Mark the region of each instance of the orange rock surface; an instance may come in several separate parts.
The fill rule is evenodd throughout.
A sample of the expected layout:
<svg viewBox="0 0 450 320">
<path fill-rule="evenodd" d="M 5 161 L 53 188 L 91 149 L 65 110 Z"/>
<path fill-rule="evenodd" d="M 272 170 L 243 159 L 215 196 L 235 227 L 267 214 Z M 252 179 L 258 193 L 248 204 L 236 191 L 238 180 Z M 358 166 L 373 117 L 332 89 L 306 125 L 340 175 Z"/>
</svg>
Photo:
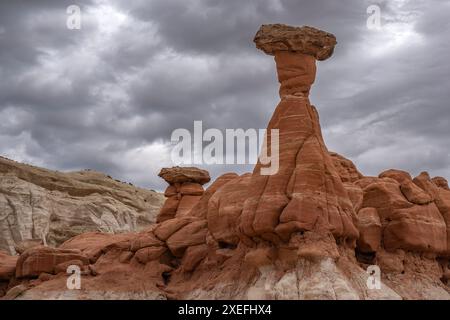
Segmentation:
<svg viewBox="0 0 450 320">
<path fill-rule="evenodd" d="M 161 209 L 157 217 L 157 222 L 161 222 L 179 216 L 185 215 L 199 202 L 204 192 L 202 185 L 210 181 L 210 177 L 208 172 L 194 167 L 175 167 L 171 168 L 163 168 L 158 175 L 171 185 L 167 188 L 164 194 L 168 198 Z"/>
</svg>

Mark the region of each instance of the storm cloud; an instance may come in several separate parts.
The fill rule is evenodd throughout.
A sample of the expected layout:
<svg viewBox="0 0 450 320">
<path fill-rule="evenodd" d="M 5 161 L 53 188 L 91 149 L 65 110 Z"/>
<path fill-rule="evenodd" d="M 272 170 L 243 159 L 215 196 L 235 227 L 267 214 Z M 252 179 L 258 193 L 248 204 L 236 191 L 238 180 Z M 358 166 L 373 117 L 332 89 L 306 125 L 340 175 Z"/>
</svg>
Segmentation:
<svg viewBox="0 0 450 320">
<path fill-rule="evenodd" d="M 194 120 L 202 120 L 205 128 L 265 128 L 278 100 L 278 86 L 273 58 L 255 49 L 252 39 L 261 24 L 274 23 L 314 26 L 337 35 L 338 44 L 332 59 L 318 63 L 317 79 L 311 93 L 311 101 L 319 110 L 325 139 L 329 148 L 353 160 L 365 175 L 375 175 L 388 168 L 405 169 L 414 175 L 426 170 L 432 175 L 450 176 L 450 91 L 448 86 L 450 46 L 450 1 L 432 0 L 363 1 L 357 0 L 329 1 L 269 0 L 149 0 L 33 1 L 0 1 L 0 155 L 52 169 L 67 170 L 95 169 L 136 185 L 162 190 L 166 184 L 156 176 L 162 166 L 172 166 L 170 155 L 170 135 L 177 127 L 192 130 Z M 81 30 L 70 30 L 66 27 L 67 7 L 73 3 L 81 8 Z M 366 25 L 368 6 L 373 4 L 381 8 L 381 30 L 369 30 Z M 214 177 L 227 171 L 250 172 L 252 165 L 204 166 Z"/>
</svg>

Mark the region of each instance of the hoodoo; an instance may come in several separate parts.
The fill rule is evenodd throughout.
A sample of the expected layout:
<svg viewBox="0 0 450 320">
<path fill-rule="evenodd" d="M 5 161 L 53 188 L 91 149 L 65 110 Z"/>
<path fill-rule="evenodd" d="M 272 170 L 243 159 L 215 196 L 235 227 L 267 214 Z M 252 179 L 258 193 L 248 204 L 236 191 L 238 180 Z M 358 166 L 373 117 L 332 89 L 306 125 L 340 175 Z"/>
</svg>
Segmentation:
<svg viewBox="0 0 450 320">
<path fill-rule="evenodd" d="M 171 168 L 163 168 L 158 175 L 165 180 L 169 185 L 164 194 L 168 198 L 166 201 L 157 218 L 157 222 L 162 222 L 177 216 L 179 217 L 188 212 L 195 206 L 203 194 L 204 190 L 202 185 L 210 181 L 210 177 L 208 172 L 194 167 L 175 167 Z"/>
</svg>

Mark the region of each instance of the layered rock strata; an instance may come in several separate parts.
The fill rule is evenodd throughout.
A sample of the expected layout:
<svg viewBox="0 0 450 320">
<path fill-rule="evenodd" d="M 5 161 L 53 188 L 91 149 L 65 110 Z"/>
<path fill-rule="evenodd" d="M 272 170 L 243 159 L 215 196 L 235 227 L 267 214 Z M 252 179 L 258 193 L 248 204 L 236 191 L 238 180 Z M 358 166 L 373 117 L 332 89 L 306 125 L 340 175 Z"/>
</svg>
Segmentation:
<svg viewBox="0 0 450 320">
<path fill-rule="evenodd" d="M 166 189 L 164 195 L 167 198 L 157 217 L 157 222 L 162 222 L 169 219 L 182 216 L 186 214 L 198 203 L 204 192 L 203 185 L 210 181 L 210 177 L 208 172 L 194 167 L 175 167 L 171 168 L 163 168 L 158 175 L 165 180 L 169 185 Z"/>
</svg>

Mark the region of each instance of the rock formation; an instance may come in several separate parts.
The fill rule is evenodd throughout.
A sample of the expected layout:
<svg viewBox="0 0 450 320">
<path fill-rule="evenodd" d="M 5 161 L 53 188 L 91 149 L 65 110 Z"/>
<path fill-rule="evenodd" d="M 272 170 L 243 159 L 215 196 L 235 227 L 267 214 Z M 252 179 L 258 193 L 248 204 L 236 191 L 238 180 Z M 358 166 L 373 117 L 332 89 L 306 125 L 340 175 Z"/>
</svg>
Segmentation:
<svg viewBox="0 0 450 320">
<path fill-rule="evenodd" d="M 6 293 L 9 285 L 10 279 L 14 278 L 16 268 L 16 264 L 18 259 L 18 257 L 9 255 L 5 252 L 0 250 L 0 297 L 4 296 Z"/>
<path fill-rule="evenodd" d="M 309 26 L 297 27 L 289 26 L 281 24 L 271 24 L 267 25 L 262 25 L 254 39 L 257 48 L 269 55 L 275 55 L 283 52 L 300 53 L 311 56 L 320 61 L 328 59 L 332 55 L 337 42 L 334 35 Z"/>
<path fill-rule="evenodd" d="M 331 56 L 336 41 L 333 35 L 310 27 L 296 28 L 280 25 L 267 25 L 261 27 L 255 38 L 256 46 L 266 52 L 274 55 L 277 68 L 281 101 L 275 110 L 267 129 L 269 140 L 271 129 L 279 129 L 279 143 L 280 167 L 275 175 L 262 175 L 260 162 L 255 167 L 249 187 L 250 193 L 244 204 L 239 228 L 245 236 L 252 238 L 258 237 L 274 242 L 289 240 L 292 233 L 300 231 L 325 230 L 331 231 L 335 237 L 351 242 L 358 238 L 358 232 L 353 223 L 355 215 L 349 195 L 344 187 L 323 140 L 317 111 L 310 103 L 308 97 L 311 86 L 314 82 L 316 73 L 316 58 L 323 60 Z"/>
<path fill-rule="evenodd" d="M 448 280 L 450 276 L 449 254 L 450 192 L 447 181 L 440 177 L 431 179 L 426 172 L 413 179 L 407 172 L 389 169 L 376 177 L 364 177 L 350 160 L 327 150 L 321 132 L 317 111 L 309 102 L 308 94 L 315 77 L 316 61 L 331 57 L 336 41 L 333 35 L 310 27 L 297 28 L 280 25 L 264 25 L 254 38 L 257 47 L 274 56 L 277 67 L 281 101 L 268 125 L 268 129 L 278 129 L 280 138 L 280 166 L 278 172 L 267 176 L 261 174 L 262 163 L 258 163 L 252 173 L 241 175 L 227 173 L 218 178 L 204 192 L 202 185 L 210 180 L 207 172 L 194 168 L 179 168 L 163 169 L 159 175 L 170 184 L 165 193 L 167 200 L 158 217 L 159 222 L 137 233 L 112 234 L 86 233 L 73 237 L 57 248 L 48 248 L 34 242 L 21 245 L 24 251 L 19 258 L 3 255 L 6 262 L 0 264 L 0 288 L 7 298 L 30 299 L 178 299 L 450 299 Z M 82 290 L 66 290 L 67 265 L 77 265 L 82 271 Z M 368 286 L 369 274 L 366 270 L 374 265 L 381 269 L 379 288 Z"/>
<path fill-rule="evenodd" d="M 56 172 L 18 163 L 4 158 L 0 158 L 0 248 L 14 254 L 17 248 L 23 240 L 29 241 L 33 240 L 50 245 L 58 245 L 76 235 L 90 231 L 113 232 L 128 232 L 141 229 L 154 221 L 157 213 L 163 202 L 163 196 L 158 193 L 138 188 L 128 184 L 116 181 L 105 175 L 92 171 L 86 171 L 66 173 Z"/>
<path fill-rule="evenodd" d="M 157 217 L 157 222 L 161 222 L 175 217 L 176 216 L 181 217 L 187 213 L 198 203 L 204 192 L 202 185 L 210 181 L 210 177 L 207 171 L 192 167 L 175 167 L 171 168 L 163 168 L 158 175 L 165 180 L 169 184 L 164 194 L 167 198 Z"/>
<path fill-rule="evenodd" d="M 366 212 L 371 211 L 373 217 L 377 220 L 377 224 L 381 224 L 378 229 L 378 248 L 382 241 L 384 249 L 392 251 L 398 249 L 443 255 L 449 255 L 448 231 L 447 226 L 450 222 L 447 212 L 450 206 L 445 200 L 445 194 L 450 192 L 444 189 L 440 192 L 440 188 L 433 183 L 427 173 L 423 173 L 413 180 L 407 172 L 396 170 L 389 170 L 380 174 L 378 178 L 365 178 L 354 182 L 362 188 L 364 195 L 363 203 L 361 211 Z M 373 253 L 378 250 L 369 250 Z"/>
</svg>

